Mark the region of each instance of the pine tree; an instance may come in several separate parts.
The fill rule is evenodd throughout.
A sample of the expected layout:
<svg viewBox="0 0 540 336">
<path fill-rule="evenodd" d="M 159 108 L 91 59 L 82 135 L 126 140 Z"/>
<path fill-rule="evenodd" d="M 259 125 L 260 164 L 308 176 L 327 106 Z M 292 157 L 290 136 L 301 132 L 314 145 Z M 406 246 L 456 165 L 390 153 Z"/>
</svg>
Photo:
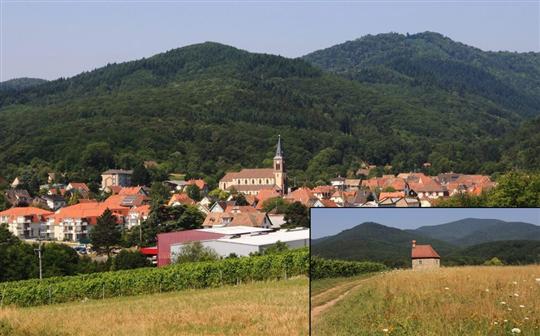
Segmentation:
<svg viewBox="0 0 540 336">
<path fill-rule="evenodd" d="M 112 248 L 120 243 L 121 239 L 121 233 L 115 217 L 109 209 L 106 209 L 102 215 L 98 218 L 97 223 L 94 228 L 90 232 L 90 239 L 92 244 L 95 249 L 101 252 L 105 252 L 109 258 L 110 254 Z"/>
</svg>

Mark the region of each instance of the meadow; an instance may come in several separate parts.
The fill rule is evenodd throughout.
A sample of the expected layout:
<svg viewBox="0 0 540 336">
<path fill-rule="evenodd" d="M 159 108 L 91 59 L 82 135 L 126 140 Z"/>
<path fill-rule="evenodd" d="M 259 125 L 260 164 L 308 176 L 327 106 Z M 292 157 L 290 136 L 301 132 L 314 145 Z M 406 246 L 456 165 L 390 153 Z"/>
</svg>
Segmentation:
<svg viewBox="0 0 540 336">
<path fill-rule="evenodd" d="M 472 335 L 540 335 L 540 266 L 536 266 L 468 267 L 455 267 L 423 272 L 408 270 L 403 270 L 388 272 L 364 279 L 352 279 L 346 287 L 347 282 L 339 281 L 333 294 L 331 288 L 317 294 L 320 304 L 326 303 L 327 307 L 314 318 L 312 306 L 312 335 L 414 335 L 437 336 Z M 338 299 L 328 306 L 328 295 Z M 319 298 L 327 295 L 323 301 Z"/>
<path fill-rule="evenodd" d="M 76 336 L 108 335 L 308 335 L 308 278 L 303 276 L 287 280 L 275 281 L 261 281 L 235 286 L 205 289 L 193 289 L 159 294 L 113 298 L 101 300 L 84 300 L 76 302 L 25 308 L 8 307 L 0 309 L 0 336 L 31 336 L 36 335 L 53 336 L 78 335 Z"/>
</svg>

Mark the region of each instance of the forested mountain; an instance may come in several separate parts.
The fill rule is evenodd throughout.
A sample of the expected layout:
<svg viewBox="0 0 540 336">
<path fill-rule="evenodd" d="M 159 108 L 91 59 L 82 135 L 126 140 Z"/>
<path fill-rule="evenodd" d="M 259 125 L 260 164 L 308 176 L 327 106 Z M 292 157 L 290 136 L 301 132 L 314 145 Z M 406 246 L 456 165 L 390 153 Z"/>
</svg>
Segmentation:
<svg viewBox="0 0 540 336">
<path fill-rule="evenodd" d="M 416 240 L 418 244 L 431 244 L 438 252 L 446 255 L 456 251 L 455 247 L 447 243 L 441 241 L 417 234 L 371 222 L 366 222 L 332 236 L 312 241 L 311 251 L 313 255 L 334 259 L 357 260 L 366 260 L 382 262 L 391 267 L 404 267 L 410 264 L 410 257 L 412 240 Z"/>
<path fill-rule="evenodd" d="M 446 257 L 447 260 L 446 264 L 458 265 L 471 264 L 481 264 L 493 258 L 497 258 L 505 264 L 525 264 L 540 263 L 540 241 L 536 240 L 512 240 L 510 241 L 498 241 L 485 243 L 471 246 L 461 250 L 452 253 Z"/>
<path fill-rule="evenodd" d="M 412 233 L 415 232 L 432 238 L 442 240 L 457 246 L 469 246 L 493 241 L 512 240 L 540 240 L 540 226 L 521 222 L 509 222 L 492 219 L 486 219 L 468 218 L 457 221 L 439 225 L 431 226 L 424 226 L 414 230 L 408 230 Z"/>
<path fill-rule="evenodd" d="M 281 134 L 285 142 L 286 158 L 292 184 L 313 183 L 356 171 L 361 160 L 380 165 L 391 164 L 396 172 L 417 169 L 425 162 L 432 162 L 430 173 L 452 170 L 467 173 L 487 173 L 502 172 L 511 168 L 536 169 L 540 167 L 536 153 L 540 147 L 540 139 L 536 132 L 539 120 L 528 120 L 534 113 L 538 77 L 534 76 L 539 54 L 514 54 L 517 64 L 513 66 L 493 61 L 479 64 L 492 75 L 496 72 L 504 86 L 469 88 L 469 68 L 450 78 L 449 88 L 463 80 L 463 89 L 452 91 L 442 84 L 429 81 L 408 71 L 399 74 L 410 79 L 388 82 L 358 80 L 357 76 L 334 73 L 326 66 L 322 69 L 305 61 L 314 62 L 312 55 L 300 60 L 264 54 L 255 54 L 217 43 L 208 42 L 176 49 L 137 61 L 109 65 L 71 78 L 57 80 L 20 90 L 0 91 L 0 175 L 10 179 L 29 167 L 42 175 L 51 170 L 65 172 L 80 179 L 99 181 L 99 172 L 109 167 L 130 168 L 143 160 L 157 160 L 163 172 L 182 172 L 207 178 L 212 184 L 226 171 L 243 167 L 270 166 L 277 135 Z M 413 49 L 421 58 L 429 50 L 436 55 L 441 48 L 423 41 L 421 49 Z M 398 43 L 394 34 L 378 36 L 389 45 Z M 374 47 L 370 54 L 383 58 L 389 53 Z M 465 56 L 456 53 L 447 55 L 448 59 L 457 61 Z M 430 39 L 430 34 L 418 34 L 418 41 Z M 504 85 L 520 89 L 516 94 Z M 444 39 L 450 45 L 463 45 Z M 474 49 L 478 55 L 485 53 Z"/>
<path fill-rule="evenodd" d="M 11 91 L 15 91 L 24 89 L 32 87 L 47 82 L 47 80 L 35 78 L 31 78 L 24 77 L 20 78 L 17 78 L 0 82 L 0 91 L 4 91 L 6 90 Z"/>
<path fill-rule="evenodd" d="M 416 230 L 402 230 L 382 225 L 377 223 L 367 222 L 341 232 L 335 235 L 313 240 L 311 248 L 312 254 L 320 257 L 337 259 L 382 262 L 391 267 L 410 267 L 411 241 L 416 240 L 418 244 L 431 244 L 441 257 L 442 265 L 481 264 L 490 259 L 496 257 L 507 264 L 533 263 L 540 261 L 540 238 L 538 234 L 540 227 L 531 224 L 493 220 L 464 219 L 460 221 L 435 226 L 423 227 Z M 529 238 L 521 238 L 528 233 Z"/>
<path fill-rule="evenodd" d="M 479 49 L 456 42 L 438 33 L 426 32 L 412 35 L 405 35 L 394 33 L 367 36 L 306 55 L 304 59 L 326 70 L 363 82 L 390 84 L 412 87 L 435 87 L 456 95 L 469 94 L 479 96 L 496 103 L 521 115 L 538 116 L 540 103 L 540 53 L 486 52 Z M 496 115 L 496 111 L 491 112 Z"/>
</svg>

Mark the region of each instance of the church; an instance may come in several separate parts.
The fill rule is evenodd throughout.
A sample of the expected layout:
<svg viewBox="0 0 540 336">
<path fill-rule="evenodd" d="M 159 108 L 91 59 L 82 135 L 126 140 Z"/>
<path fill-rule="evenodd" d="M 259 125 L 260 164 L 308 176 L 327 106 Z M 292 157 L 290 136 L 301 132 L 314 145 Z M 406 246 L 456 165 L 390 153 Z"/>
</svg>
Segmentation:
<svg viewBox="0 0 540 336">
<path fill-rule="evenodd" d="M 238 172 L 229 172 L 220 180 L 219 185 L 220 189 L 227 190 L 234 189 L 239 192 L 250 195 L 257 195 L 260 190 L 269 189 L 275 190 L 283 195 L 287 193 L 287 179 L 284 158 L 284 153 L 282 149 L 281 138 L 279 135 L 275 155 L 273 159 L 273 168 L 247 169 L 243 169 Z"/>
</svg>

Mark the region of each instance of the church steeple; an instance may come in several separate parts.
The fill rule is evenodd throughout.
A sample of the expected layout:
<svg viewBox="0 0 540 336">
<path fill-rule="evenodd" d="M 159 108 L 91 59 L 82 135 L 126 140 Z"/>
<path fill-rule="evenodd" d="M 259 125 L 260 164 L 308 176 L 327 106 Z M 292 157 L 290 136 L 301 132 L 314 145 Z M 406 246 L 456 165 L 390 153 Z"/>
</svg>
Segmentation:
<svg viewBox="0 0 540 336">
<path fill-rule="evenodd" d="M 275 158 L 281 157 L 281 158 L 283 157 L 283 153 L 281 143 L 281 137 L 282 136 L 278 135 L 278 142 L 277 144 Z"/>
<path fill-rule="evenodd" d="M 275 180 L 275 184 L 280 188 L 282 194 L 287 194 L 287 181 L 286 183 L 287 176 L 286 172 L 284 159 L 283 155 L 284 153 L 282 147 L 281 141 L 281 137 L 282 136 L 278 135 L 278 139 L 275 156 L 273 160 L 273 167 Z"/>
</svg>

